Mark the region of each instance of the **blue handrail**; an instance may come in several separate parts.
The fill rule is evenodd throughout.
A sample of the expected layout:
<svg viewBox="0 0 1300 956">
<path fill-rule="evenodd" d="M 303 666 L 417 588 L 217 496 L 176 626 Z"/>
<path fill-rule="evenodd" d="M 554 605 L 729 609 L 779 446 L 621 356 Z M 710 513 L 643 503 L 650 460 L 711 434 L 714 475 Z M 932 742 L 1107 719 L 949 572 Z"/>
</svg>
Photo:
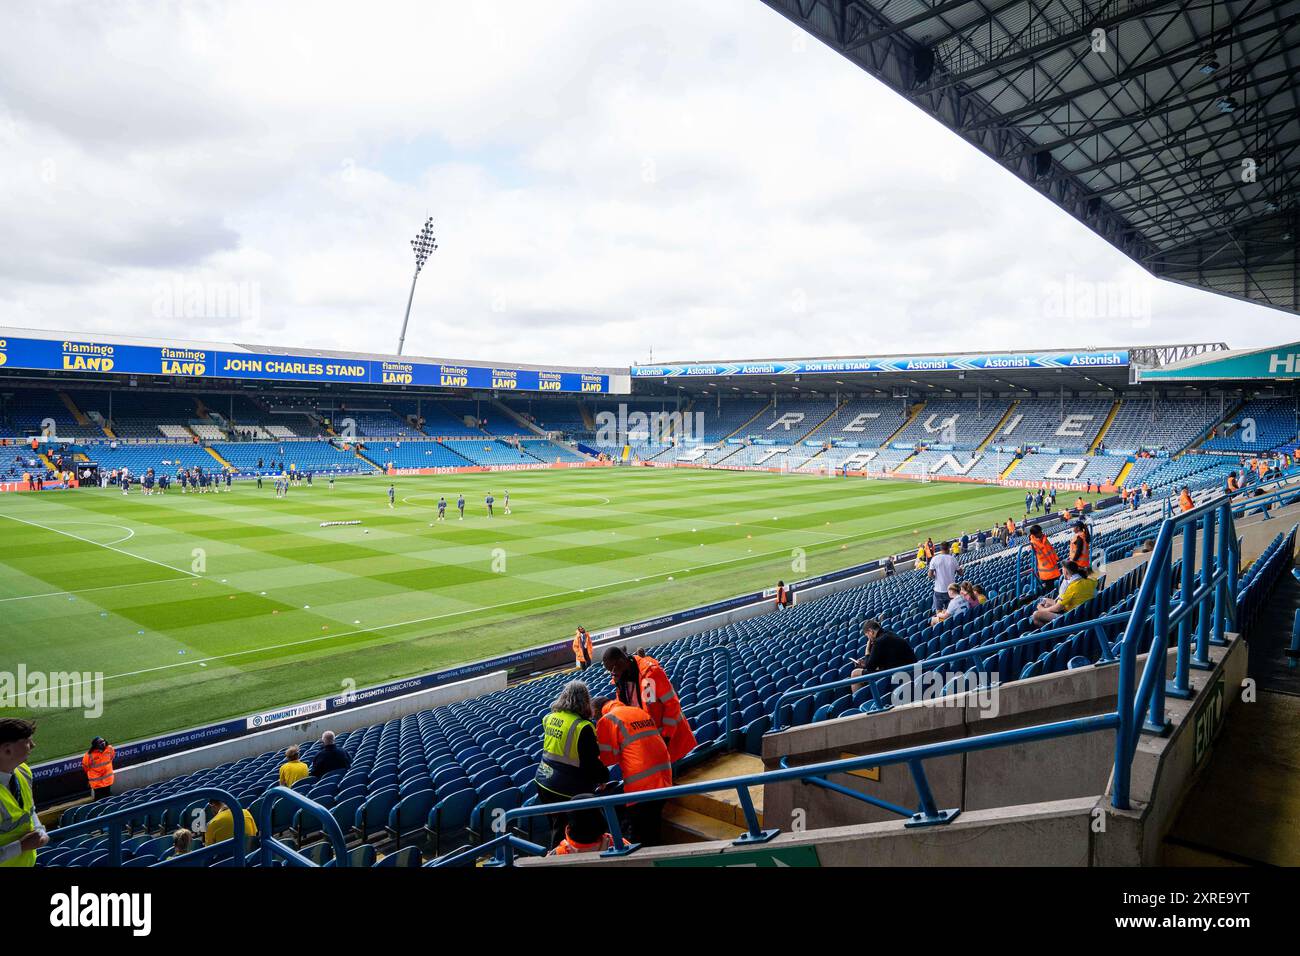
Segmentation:
<svg viewBox="0 0 1300 956">
<path fill-rule="evenodd" d="M 1235 613 L 1239 558 L 1231 497 L 1225 494 L 1201 506 L 1166 519 L 1160 527 L 1148 567 L 1134 603 L 1135 610 L 1121 638 L 1117 713 L 1120 723 L 1116 734 L 1112 802 L 1117 809 L 1130 809 L 1131 766 L 1142 731 L 1162 733 L 1169 728 L 1164 710 L 1166 691 L 1178 696 L 1191 695 L 1188 681 L 1190 630 L 1183 623 L 1193 612 L 1215 617 L 1212 631 L 1208 624 L 1197 628 L 1197 660 L 1208 662 L 1208 645 L 1215 639 L 1221 640 L 1225 622 Z M 1172 603 L 1170 582 L 1174 536 L 1183 534 L 1184 577 L 1176 608 Z M 1138 644 L 1148 618 L 1137 611 L 1150 607 L 1153 635 L 1140 682 L 1137 673 Z M 1204 549 L 1199 585 L 1188 575 L 1189 555 L 1194 557 L 1198 532 L 1214 541 L 1214 547 Z M 1171 627 L 1179 627 L 1174 680 L 1166 685 L 1165 672 Z"/>
<path fill-rule="evenodd" d="M 335 867 L 348 867 L 350 863 L 345 837 L 339 824 L 327 808 L 295 791 L 282 786 L 275 786 L 266 791 L 259 808 L 258 828 L 261 835 L 260 856 L 260 866 L 269 867 L 278 856 L 291 866 L 312 867 L 317 865 L 272 835 L 271 829 L 274 804 L 282 799 L 315 818 L 320 822 L 324 834 L 332 846 Z"/>
<path fill-rule="evenodd" d="M 635 844 L 624 846 L 615 808 L 649 800 L 669 800 L 689 795 L 735 790 L 746 818 L 746 832 L 732 842 L 739 846 L 771 840 L 780 830 L 761 828 L 748 791 L 751 786 L 812 779 L 836 773 L 906 763 L 912 769 L 922 808 L 912 815 L 908 824 L 918 826 L 950 822 L 959 811 L 937 809 L 923 775 L 916 772 L 924 760 L 1059 737 L 1079 735 L 1116 728 L 1116 714 L 1109 713 L 883 752 L 726 778 L 636 792 L 588 798 L 560 803 L 521 807 L 507 811 L 503 819 L 506 827 L 526 818 L 587 810 L 604 811 L 614 847 L 599 854 L 604 857 L 624 856 L 640 848 Z M 496 861 L 500 865 L 513 866 L 513 847 L 509 841 L 498 840 Z"/>
<path fill-rule="evenodd" d="M 801 688 L 791 688 L 781 693 L 773 705 L 771 733 L 785 728 L 781 721 L 781 710 L 789 701 L 852 685 L 873 683 L 900 673 L 920 673 L 922 669 L 933 669 L 932 665 L 937 665 L 990 656 L 1003 650 L 1042 642 L 1049 635 L 1064 632 L 1075 633 L 1107 624 L 1116 624 L 1129 621 L 1130 612 L 1121 611 L 1082 621 L 1054 622 L 1020 637 L 974 646 L 963 650 L 927 658 L 914 664 L 909 664 Z M 1103 650 L 1113 653 L 1114 649 L 1103 644 Z M 1109 654 L 1103 654 L 1103 658 L 1109 662 Z"/>
<path fill-rule="evenodd" d="M 104 831 L 108 839 L 108 867 L 119 867 L 122 861 L 122 825 L 152 811 L 188 805 L 202 798 L 219 800 L 230 809 L 232 816 L 232 839 L 162 861 L 160 865 L 169 865 L 172 860 L 183 860 L 191 866 L 196 860 L 223 859 L 230 845 L 234 845 L 227 864 L 234 866 L 245 866 L 245 841 L 243 807 L 235 797 L 226 790 L 215 787 L 200 787 L 107 813 L 59 828 L 50 832 L 50 846 L 79 835 Z"/>
<path fill-rule="evenodd" d="M 534 856 L 543 856 L 547 854 L 547 848 L 522 838 L 513 832 L 507 832 L 482 844 L 466 847 L 430 861 L 423 865 L 427 868 L 439 868 L 472 865 L 481 857 L 485 856 L 488 851 L 492 851 L 494 859 L 500 859 L 498 848 L 509 846 L 512 852 L 516 850 Z M 491 863 L 487 865 L 501 865 L 498 863 Z"/>
</svg>

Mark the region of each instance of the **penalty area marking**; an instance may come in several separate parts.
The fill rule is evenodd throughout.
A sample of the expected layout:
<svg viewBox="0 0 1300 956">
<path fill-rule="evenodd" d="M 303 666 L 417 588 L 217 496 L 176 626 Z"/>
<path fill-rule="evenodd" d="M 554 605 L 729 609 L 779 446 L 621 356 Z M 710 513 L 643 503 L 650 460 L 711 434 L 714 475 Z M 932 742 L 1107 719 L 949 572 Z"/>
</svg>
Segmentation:
<svg viewBox="0 0 1300 956">
<path fill-rule="evenodd" d="M 123 550 L 108 544 L 103 544 L 81 536 L 8 514 L 0 513 L 1 517 L 54 533 L 61 534 L 94 546 L 101 547 L 119 554 L 140 560 L 196 578 L 202 577 L 194 572 L 172 566 L 159 561 Z"/>
<path fill-rule="evenodd" d="M 109 546 L 119 544 L 130 539 L 135 536 L 135 531 L 127 527 L 121 525 L 105 522 L 64 519 L 60 519 L 52 523 L 59 524 L 66 524 L 99 527 L 109 527 L 125 532 L 125 536 L 106 543 L 103 546 Z"/>
</svg>

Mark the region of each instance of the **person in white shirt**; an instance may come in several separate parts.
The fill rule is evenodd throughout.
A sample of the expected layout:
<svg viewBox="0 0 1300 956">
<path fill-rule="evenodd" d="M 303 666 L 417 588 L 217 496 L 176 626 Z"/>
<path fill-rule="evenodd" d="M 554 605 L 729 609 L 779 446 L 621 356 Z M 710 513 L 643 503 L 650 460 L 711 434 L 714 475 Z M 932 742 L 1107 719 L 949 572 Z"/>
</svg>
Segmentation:
<svg viewBox="0 0 1300 956">
<path fill-rule="evenodd" d="M 933 582 L 933 609 L 937 612 L 945 609 L 949 601 L 948 589 L 955 581 L 958 570 L 957 560 L 950 554 L 951 544 L 947 540 L 939 545 L 937 555 L 929 562 L 928 575 Z"/>
</svg>

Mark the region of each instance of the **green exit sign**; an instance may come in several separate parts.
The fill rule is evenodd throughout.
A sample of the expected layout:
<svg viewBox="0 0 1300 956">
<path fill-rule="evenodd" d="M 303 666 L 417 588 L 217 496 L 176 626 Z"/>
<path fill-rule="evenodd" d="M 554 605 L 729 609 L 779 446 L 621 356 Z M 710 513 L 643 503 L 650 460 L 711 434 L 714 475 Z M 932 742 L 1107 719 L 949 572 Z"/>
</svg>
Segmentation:
<svg viewBox="0 0 1300 956">
<path fill-rule="evenodd" d="M 1225 698 L 1225 683 L 1222 674 L 1209 692 L 1204 703 L 1197 713 L 1194 723 L 1194 764 L 1198 766 L 1210 748 L 1223 722 Z"/>
</svg>

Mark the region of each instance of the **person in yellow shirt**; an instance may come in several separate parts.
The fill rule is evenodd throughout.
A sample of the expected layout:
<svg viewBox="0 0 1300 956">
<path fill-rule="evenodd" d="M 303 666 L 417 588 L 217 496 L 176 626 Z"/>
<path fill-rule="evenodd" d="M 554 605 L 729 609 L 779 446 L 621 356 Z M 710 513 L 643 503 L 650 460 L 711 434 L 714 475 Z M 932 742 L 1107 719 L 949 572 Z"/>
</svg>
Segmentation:
<svg viewBox="0 0 1300 956">
<path fill-rule="evenodd" d="M 211 800 L 208 805 L 208 820 L 204 835 L 204 846 L 210 846 L 233 838 L 234 827 L 232 811 L 220 800 Z M 250 811 L 244 808 L 243 813 L 245 838 L 256 835 L 258 831 Z"/>
<path fill-rule="evenodd" d="M 1087 571 L 1071 561 L 1065 561 L 1062 566 L 1065 574 L 1065 582 L 1057 597 L 1046 597 L 1041 600 L 1031 619 L 1035 625 L 1043 625 L 1051 622 L 1061 615 L 1081 605 L 1095 596 L 1097 588 L 1097 580 L 1089 577 Z"/>
<path fill-rule="evenodd" d="M 291 788 L 296 782 L 310 775 L 310 768 L 300 760 L 300 749 L 295 745 L 288 748 L 285 755 L 285 763 L 279 767 L 279 782 L 281 786 Z"/>
</svg>

